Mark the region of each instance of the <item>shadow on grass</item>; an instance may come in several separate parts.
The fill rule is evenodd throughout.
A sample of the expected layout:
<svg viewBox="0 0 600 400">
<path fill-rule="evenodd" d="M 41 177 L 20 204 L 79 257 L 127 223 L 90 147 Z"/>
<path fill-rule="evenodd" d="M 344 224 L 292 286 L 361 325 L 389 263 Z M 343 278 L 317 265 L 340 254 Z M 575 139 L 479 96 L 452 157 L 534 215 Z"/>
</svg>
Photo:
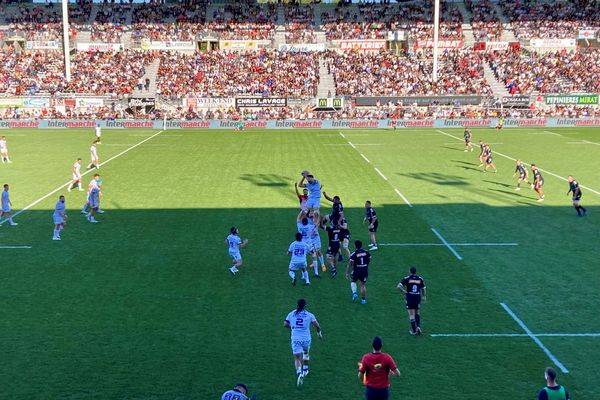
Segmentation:
<svg viewBox="0 0 600 400">
<path fill-rule="evenodd" d="M 268 187 L 288 187 L 293 180 L 292 178 L 286 176 L 273 174 L 245 174 L 240 176 L 240 179 L 251 182 L 257 186 Z"/>
<path fill-rule="evenodd" d="M 423 180 L 436 184 L 444 186 L 454 186 L 469 185 L 470 183 L 463 177 L 454 175 L 450 175 L 439 173 L 398 173 L 398 175 L 408 177 L 413 179 L 422 181 Z"/>
</svg>

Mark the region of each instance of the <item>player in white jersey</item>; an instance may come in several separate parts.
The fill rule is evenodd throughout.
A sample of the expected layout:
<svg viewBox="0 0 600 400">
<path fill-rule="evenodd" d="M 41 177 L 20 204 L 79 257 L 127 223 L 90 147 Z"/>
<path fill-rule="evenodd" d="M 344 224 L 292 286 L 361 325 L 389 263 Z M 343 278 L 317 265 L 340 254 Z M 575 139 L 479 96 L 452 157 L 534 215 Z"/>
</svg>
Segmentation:
<svg viewBox="0 0 600 400">
<path fill-rule="evenodd" d="M 242 259 L 240 249 L 245 247 L 248 243 L 248 239 L 242 240 L 239 236 L 239 229 L 236 227 L 232 227 L 230 230 L 230 235 L 228 235 L 225 241 L 228 247 L 228 252 L 230 256 L 233 260 L 233 265 L 229 269 L 229 270 L 233 276 L 240 270 L 238 269 L 242 264 Z"/>
<path fill-rule="evenodd" d="M 315 327 L 318 337 L 322 339 L 322 330 L 315 316 L 305 309 L 306 303 L 305 299 L 299 299 L 297 303 L 297 308 L 289 313 L 286 317 L 284 323 L 284 327 L 291 330 L 291 342 L 292 352 L 294 356 L 294 362 L 296 370 L 297 382 L 298 387 L 302 386 L 304 378 L 308 375 L 309 369 L 309 355 L 311 343 L 310 325 Z"/>
<path fill-rule="evenodd" d="M 4 183 L 4 189 L 1 196 L 1 203 L 0 218 L 5 218 L 5 220 L 8 220 L 10 225 L 13 226 L 19 225 L 12 220 L 11 210 L 12 204 L 9 197 L 9 185 Z M 0 224 L 5 221 L 1 221 L 0 223 Z"/>
<path fill-rule="evenodd" d="M 60 233 L 66 224 L 67 217 L 66 212 L 65 199 L 64 195 L 59 195 L 59 201 L 56 203 L 53 215 L 54 227 L 53 236 L 53 240 L 57 241 L 61 241 Z"/>
<path fill-rule="evenodd" d="M 95 132 L 96 140 L 95 142 L 98 144 L 101 144 L 101 128 L 99 124 L 97 124 L 95 128 Z"/>
<path fill-rule="evenodd" d="M 316 245 L 312 242 L 315 237 L 315 231 L 317 231 L 313 221 L 307 217 L 304 211 L 301 211 L 297 217 L 297 231 L 302 234 L 302 242 L 307 244 L 310 249 L 310 253 L 312 260 L 312 266 L 314 270 L 315 278 L 320 278 L 317 260 L 318 252 L 320 252 L 320 239 L 318 236 L 318 232 L 316 232 L 316 240 L 318 243 L 319 250 L 316 249 Z"/>
<path fill-rule="evenodd" d="M 97 153 L 96 142 L 91 143 L 90 152 L 90 162 L 87 167 L 86 169 L 88 170 L 94 167 L 98 170 L 100 166 L 99 163 L 99 159 Z"/>
<path fill-rule="evenodd" d="M 79 191 L 83 191 L 81 179 L 81 173 L 80 168 L 81 170 L 82 159 L 80 158 L 79 157 L 73 165 L 72 170 L 72 180 L 68 186 L 68 190 L 69 192 L 77 186 Z"/>
<path fill-rule="evenodd" d="M 291 243 L 288 249 L 288 253 L 291 257 L 288 273 L 292 281 L 292 285 L 296 286 L 296 271 L 300 270 L 302 271 L 301 278 L 305 281 L 305 285 L 310 285 L 310 281 L 307 269 L 307 263 L 306 258 L 312 250 L 308 243 L 303 241 L 303 233 L 297 232 L 295 236 L 295 241 Z"/>
<path fill-rule="evenodd" d="M 0 140 L 0 157 L 3 163 L 7 162 L 8 163 L 12 163 L 12 162 L 9 158 L 7 145 L 7 141 L 5 136 L 2 136 Z"/>
</svg>

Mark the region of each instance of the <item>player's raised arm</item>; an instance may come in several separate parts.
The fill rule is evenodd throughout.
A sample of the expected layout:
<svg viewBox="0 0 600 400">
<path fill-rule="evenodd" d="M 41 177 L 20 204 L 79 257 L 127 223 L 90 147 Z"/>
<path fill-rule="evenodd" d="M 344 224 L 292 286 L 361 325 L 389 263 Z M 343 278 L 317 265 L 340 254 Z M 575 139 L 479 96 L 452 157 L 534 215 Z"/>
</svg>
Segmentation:
<svg viewBox="0 0 600 400">
<path fill-rule="evenodd" d="M 305 182 L 306 178 L 305 174 L 304 176 L 303 174 L 302 177 L 299 183 L 298 184 L 299 187 L 305 188 L 306 186 L 304 182 Z"/>
<path fill-rule="evenodd" d="M 298 188 L 298 183 L 296 182 L 294 182 L 295 192 L 298 197 L 300 197 L 301 196 L 299 191 Z"/>
<path fill-rule="evenodd" d="M 326 193 L 327 192 L 323 192 L 323 196 L 329 201 L 333 203 L 333 198 L 329 197 Z"/>
<path fill-rule="evenodd" d="M 301 222 L 304 217 L 305 214 L 303 210 L 301 210 L 298 215 L 297 218 L 297 222 Z"/>
</svg>

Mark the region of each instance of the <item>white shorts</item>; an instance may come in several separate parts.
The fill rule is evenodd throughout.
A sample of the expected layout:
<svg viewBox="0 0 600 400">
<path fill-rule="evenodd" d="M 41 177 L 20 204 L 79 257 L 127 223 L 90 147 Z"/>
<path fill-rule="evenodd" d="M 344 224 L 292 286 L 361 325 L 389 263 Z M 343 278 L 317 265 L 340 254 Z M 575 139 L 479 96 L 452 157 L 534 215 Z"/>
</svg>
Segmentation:
<svg viewBox="0 0 600 400">
<path fill-rule="evenodd" d="M 98 159 L 98 156 L 92 153 L 90 155 L 91 161 L 94 161 Z"/>
<path fill-rule="evenodd" d="M 241 261 L 242 259 L 241 253 L 238 251 L 229 251 L 229 254 L 231 258 L 235 261 Z"/>
<path fill-rule="evenodd" d="M 8 150 L 7 152 L 7 148 L 0 148 L 0 153 L 3 154 L 7 154 Z"/>
<path fill-rule="evenodd" d="M 289 266 L 289 270 L 294 271 L 295 271 L 308 268 L 307 267 L 307 265 L 306 261 L 302 262 L 290 262 Z"/>
<path fill-rule="evenodd" d="M 0 210 L 4 213 L 10 213 L 11 210 L 9 206 L 5 206 L 7 207 L 4 207 Z"/>
<path fill-rule="evenodd" d="M 62 217 L 57 216 L 53 216 L 53 220 L 55 225 L 59 225 L 63 223 L 64 221 Z"/>
<path fill-rule="evenodd" d="M 72 179 L 75 180 L 81 180 L 81 175 L 73 174 L 72 175 Z"/>
<path fill-rule="evenodd" d="M 310 350 L 311 340 L 303 341 L 296 341 L 292 340 L 291 342 L 291 346 L 293 354 L 297 354 L 304 353 L 308 354 Z"/>
<path fill-rule="evenodd" d="M 312 208 L 316 208 L 316 209 L 320 208 L 320 199 L 318 198 L 309 198 L 307 201 L 307 206 L 309 209 Z"/>
</svg>

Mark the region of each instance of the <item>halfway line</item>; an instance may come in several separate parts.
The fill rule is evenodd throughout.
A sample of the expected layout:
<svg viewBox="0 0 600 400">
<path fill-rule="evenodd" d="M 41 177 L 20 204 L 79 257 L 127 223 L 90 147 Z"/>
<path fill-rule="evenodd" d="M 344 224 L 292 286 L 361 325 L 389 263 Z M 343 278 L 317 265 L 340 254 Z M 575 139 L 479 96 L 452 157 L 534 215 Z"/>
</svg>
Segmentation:
<svg viewBox="0 0 600 400">
<path fill-rule="evenodd" d="M 458 260 L 462 260 L 463 259 L 449 243 L 442 237 L 436 229 L 432 228 L 431 229 L 432 231 L 440 240 L 454 255 Z"/>
<path fill-rule="evenodd" d="M 545 346 L 531 331 L 524 323 L 523 321 L 519 319 L 513 311 L 504 303 L 500 303 L 501 306 L 526 333 L 544 352 L 559 369 L 564 373 L 568 373 L 568 370 Z"/>
<path fill-rule="evenodd" d="M 62 189 L 70 184 L 71 180 L 69 181 L 47 194 L 36 200 L 22 209 L 18 211 L 12 215 L 13 218 L 21 214 Z M 163 132 L 163 129 L 132 146 L 126 149 L 114 156 L 99 164 L 99 166 L 102 166 L 117 158 L 135 148 L 139 146 Z M 88 174 L 96 171 L 96 169 L 91 169 L 81 174 L 82 177 Z M 8 220 L 6 219 L 0 221 L 0 225 L 1 225 Z"/>
<path fill-rule="evenodd" d="M 567 181 L 567 179 L 561 176 L 544 169 L 540 168 L 539 169 L 539 170 L 550 175 L 551 175 L 564 181 Z M 460 141 L 464 140 L 455 136 L 440 130 L 436 131 L 445 135 L 453 138 Z M 516 159 L 514 158 L 494 150 L 494 153 L 511 160 L 516 162 Z M 600 192 L 583 185 L 579 185 L 583 188 L 600 196 Z M 523 164 L 530 166 L 530 164 L 526 163 Z M 595 144 L 594 142 L 590 142 L 590 143 Z"/>
</svg>

